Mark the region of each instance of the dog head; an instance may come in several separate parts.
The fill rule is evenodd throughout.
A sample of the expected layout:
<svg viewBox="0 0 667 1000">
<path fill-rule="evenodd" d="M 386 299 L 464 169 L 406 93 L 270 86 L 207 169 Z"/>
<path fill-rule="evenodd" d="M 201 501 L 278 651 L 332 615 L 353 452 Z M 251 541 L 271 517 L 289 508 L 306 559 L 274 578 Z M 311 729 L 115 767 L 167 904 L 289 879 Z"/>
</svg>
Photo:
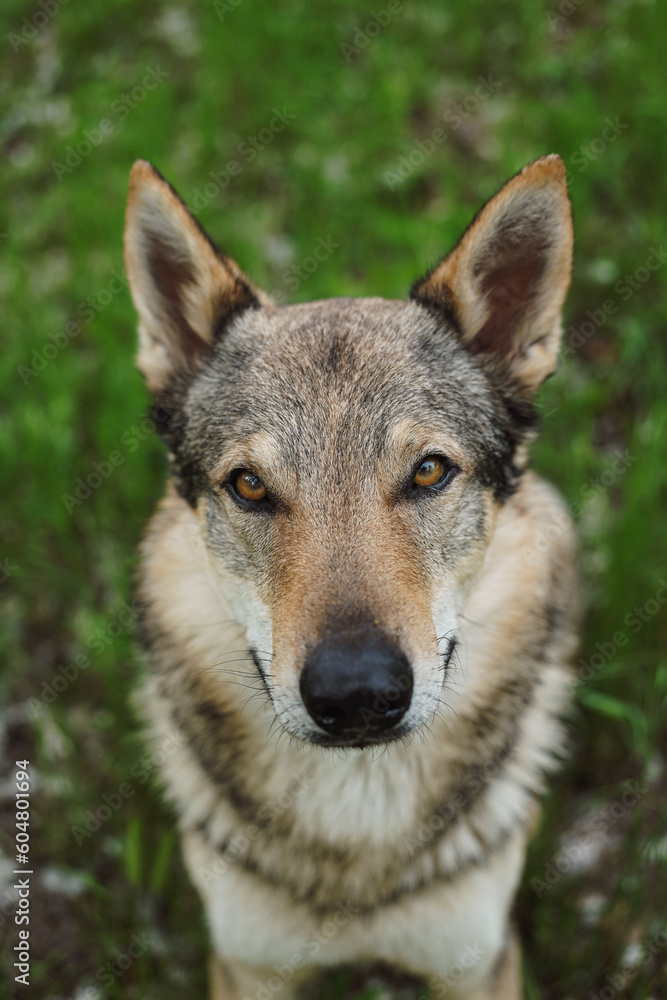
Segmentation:
<svg viewBox="0 0 667 1000">
<path fill-rule="evenodd" d="M 549 155 L 524 168 L 484 207 L 451 253 L 413 287 L 409 301 L 341 299 L 277 308 L 205 235 L 171 187 L 148 163 L 140 161 L 132 169 L 125 238 L 126 267 L 140 322 L 139 366 L 160 408 L 177 490 L 196 512 L 202 539 L 228 606 L 245 633 L 282 725 L 305 741 L 333 746 L 364 746 L 401 737 L 423 724 L 437 708 L 445 673 L 456 642 L 457 618 L 484 559 L 499 508 L 510 499 L 527 461 L 527 446 L 536 429 L 532 397 L 555 366 L 560 334 L 560 312 L 569 281 L 573 236 L 564 167 L 559 157 Z"/>
</svg>

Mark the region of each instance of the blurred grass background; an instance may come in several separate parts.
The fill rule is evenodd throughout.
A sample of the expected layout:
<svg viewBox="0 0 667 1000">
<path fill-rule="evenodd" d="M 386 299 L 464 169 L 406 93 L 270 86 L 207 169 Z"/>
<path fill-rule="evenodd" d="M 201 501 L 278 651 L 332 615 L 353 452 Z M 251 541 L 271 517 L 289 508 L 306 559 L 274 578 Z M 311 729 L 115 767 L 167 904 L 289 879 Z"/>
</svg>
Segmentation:
<svg viewBox="0 0 667 1000">
<path fill-rule="evenodd" d="M 584 583 L 583 677 L 572 725 L 573 759 L 548 796 L 543 824 L 531 849 L 516 912 L 525 943 L 524 974 L 528 998 L 584 998 L 607 987 L 635 1000 L 667 996 L 667 930 L 666 621 L 665 463 L 667 348 L 661 256 L 667 194 L 664 62 L 667 9 L 655 0 L 564 0 L 550 4 L 533 0 L 403 0 L 382 30 L 365 29 L 375 9 L 341 0 L 236 0 L 177 5 L 146 0 L 29 3 L 7 0 L 2 4 L 0 264 L 2 323 L 0 438 L 2 481 L 0 726 L 4 759 L 0 834 L 0 996 L 169 998 L 205 996 L 206 931 L 200 907 L 182 869 L 172 820 L 148 778 L 156 769 L 142 748 L 127 697 L 136 673 L 131 598 L 135 542 L 164 485 L 165 452 L 143 420 L 149 398 L 133 365 L 136 320 L 122 276 L 121 241 L 128 169 L 137 157 L 151 159 L 190 203 L 202 192 L 201 222 L 257 282 L 295 301 L 345 294 L 404 297 L 412 281 L 449 248 L 480 205 L 510 175 L 543 152 L 560 152 L 568 167 L 576 230 L 574 281 L 565 312 L 565 349 L 558 375 L 542 389 L 543 433 L 534 462 L 575 507 Z M 32 986 L 13 991 L 12 972 L 13 762 L 25 756 L 34 764 Z M 322 985 L 321 998 L 413 995 L 407 987 L 342 972 Z M 319 238 L 340 244 L 315 273 L 297 281 L 291 269 L 311 254 Z M 117 450 L 122 459 L 82 503 L 63 502 Z M 252 157 L 239 145 L 268 128 L 275 108 L 294 118 Z M 131 789 L 97 831 L 86 830 L 86 814 L 116 800 L 122 784 Z M 203 187 L 233 159 L 243 168 L 209 199 Z M 148 943 L 127 970 L 106 967 L 129 948 L 135 935 Z M 427 157 L 414 152 L 438 127 L 447 135 Z M 77 162 L 67 149 L 86 141 L 86 132 L 101 141 Z"/>
</svg>

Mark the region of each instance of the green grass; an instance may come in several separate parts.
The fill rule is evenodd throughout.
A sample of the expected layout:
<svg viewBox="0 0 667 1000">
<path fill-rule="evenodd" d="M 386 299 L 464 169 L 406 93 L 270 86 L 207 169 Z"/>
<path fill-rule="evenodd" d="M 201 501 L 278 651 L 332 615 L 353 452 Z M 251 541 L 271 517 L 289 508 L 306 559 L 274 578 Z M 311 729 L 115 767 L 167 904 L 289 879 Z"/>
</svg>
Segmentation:
<svg viewBox="0 0 667 1000">
<path fill-rule="evenodd" d="M 402 10 L 358 54 L 348 52 L 371 10 L 346 1 L 244 0 L 238 4 L 175 6 L 136 0 L 66 4 L 28 41 L 16 39 L 43 8 L 10 0 L 2 8 L 0 266 L 3 330 L 0 440 L 2 559 L 9 577 L 0 584 L 3 664 L 0 686 L 8 763 L 28 755 L 40 780 L 34 792 L 32 855 L 37 873 L 51 868 L 78 876 L 56 890 L 35 882 L 33 997 L 73 997 L 142 933 L 151 943 L 127 970 L 103 986 L 105 997 L 204 997 L 206 933 L 200 906 L 182 870 L 172 820 L 149 779 L 151 762 L 135 771 L 144 754 L 127 698 L 136 669 L 131 615 L 121 609 L 130 597 L 136 540 L 163 486 L 165 463 L 160 441 L 140 428 L 149 399 L 133 364 L 135 319 L 128 291 L 111 277 L 119 270 L 127 172 L 136 157 L 151 159 L 189 201 L 232 159 L 244 167 L 199 213 L 199 219 L 256 280 L 296 301 L 346 293 L 403 297 L 413 279 L 450 247 L 479 205 L 511 174 L 542 152 L 559 151 L 568 165 L 577 234 L 573 285 L 565 310 L 566 343 L 573 344 L 540 399 L 544 428 L 534 462 L 578 511 L 585 616 L 580 656 L 587 664 L 604 647 L 579 695 L 573 726 L 574 757 L 548 797 L 542 827 L 531 849 L 516 912 L 525 942 L 525 979 L 528 998 L 584 998 L 618 974 L 631 946 L 654 941 L 667 914 L 667 778 L 665 774 L 667 670 L 665 605 L 650 605 L 667 575 L 665 531 L 667 408 L 664 267 L 626 283 L 664 238 L 667 136 L 664 108 L 665 6 L 649 0 L 560 4 L 574 12 L 551 24 L 558 6 L 520 0 L 405 0 Z M 591 813 L 608 832 L 608 846 L 595 864 L 538 886 L 563 855 L 560 839 Z M 636 1000 L 667 995 L 666 948 L 636 963 L 621 995 Z M 309 255 L 319 237 L 340 244 L 317 271 L 292 290 L 283 273 Z M 393 191 L 386 178 L 439 126 L 448 137 Z M 63 500 L 116 450 L 123 460 L 86 501 L 67 510 Z M 105 118 L 114 127 L 70 173 L 52 167 Z M 295 116 L 249 163 L 238 145 L 267 128 L 276 108 Z M 71 832 L 105 795 L 123 800 L 99 830 L 84 838 Z M 325 987 L 324 998 L 378 996 L 378 988 L 340 974 Z M 84 653 L 90 661 L 50 703 L 31 701 L 49 693 L 58 669 Z M 152 70 L 169 74 L 125 115 L 118 102 Z M 10 800 L 0 801 L 0 852 L 12 857 Z M 457 127 L 453 107 L 479 89 L 484 98 Z M 595 486 L 625 448 L 633 461 L 606 486 Z M 626 781 L 640 781 L 640 799 L 616 818 Z M 0 940 L 14 944 L 14 930 L 0 889 Z M 617 307 L 601 324 L 581 325 L 608 299 Z M 0 976 L 11 977 L 9 950 L 0 952 Z M 74 319 L 80 331 L 67 342 L 62 331 Z"/>
</svg>

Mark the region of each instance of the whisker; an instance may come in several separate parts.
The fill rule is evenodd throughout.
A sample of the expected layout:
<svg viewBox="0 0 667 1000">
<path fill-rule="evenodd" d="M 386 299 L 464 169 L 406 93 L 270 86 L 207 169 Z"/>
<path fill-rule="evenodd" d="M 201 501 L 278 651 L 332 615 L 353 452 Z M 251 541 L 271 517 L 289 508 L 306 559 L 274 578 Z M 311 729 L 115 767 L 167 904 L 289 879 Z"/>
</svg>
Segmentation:
<svg viewBox="0 0 667 1000">
<path fill-rule="evenodd" d="M 234 619 L 221 620 L 223 621 L 208 622 L 204 624 L 199 624 L 191 625 L 190 628 L 199 629 L 201 630 L 207 628 L 222 627 L 226 625 L 234 624 L 238 627 L 240 631 L 243 631 L 243 627 Z"/>
<path fill-rule="evenodd" d="M 492 623 L 479 621 L 462 614 L 459 614 L 459 619 L 475 627 L 490 630 L 495 630 L 499 632 L 503 631 L 503 626 L 494 624 Z"/>
</svg>

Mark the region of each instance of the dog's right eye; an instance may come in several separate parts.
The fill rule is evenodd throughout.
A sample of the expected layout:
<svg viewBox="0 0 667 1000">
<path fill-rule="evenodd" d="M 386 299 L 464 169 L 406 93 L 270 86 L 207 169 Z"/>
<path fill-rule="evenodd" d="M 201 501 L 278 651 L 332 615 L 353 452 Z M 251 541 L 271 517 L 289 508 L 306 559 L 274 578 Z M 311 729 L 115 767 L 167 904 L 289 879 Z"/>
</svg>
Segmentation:
<svg viewBox="0 0 667 1000">
<path fill-rule="evenodd" d="M 445 457 L 437 455 L 429 455 L 423 459 L 414 472 L 413 487 L 417 489 L 442 491 L 456 475 L 458 468 Z"/>
<path fill-rule="evenodd" d="M 246 469 L 242 469 L 234 472 L 230 478 L 228 485 L 231 491 L 241 500 L 251 504 L 255 503 L 259 503 L 267 499 L 267 491 L 261 480 L 252 472 Z"/>
</svg>

